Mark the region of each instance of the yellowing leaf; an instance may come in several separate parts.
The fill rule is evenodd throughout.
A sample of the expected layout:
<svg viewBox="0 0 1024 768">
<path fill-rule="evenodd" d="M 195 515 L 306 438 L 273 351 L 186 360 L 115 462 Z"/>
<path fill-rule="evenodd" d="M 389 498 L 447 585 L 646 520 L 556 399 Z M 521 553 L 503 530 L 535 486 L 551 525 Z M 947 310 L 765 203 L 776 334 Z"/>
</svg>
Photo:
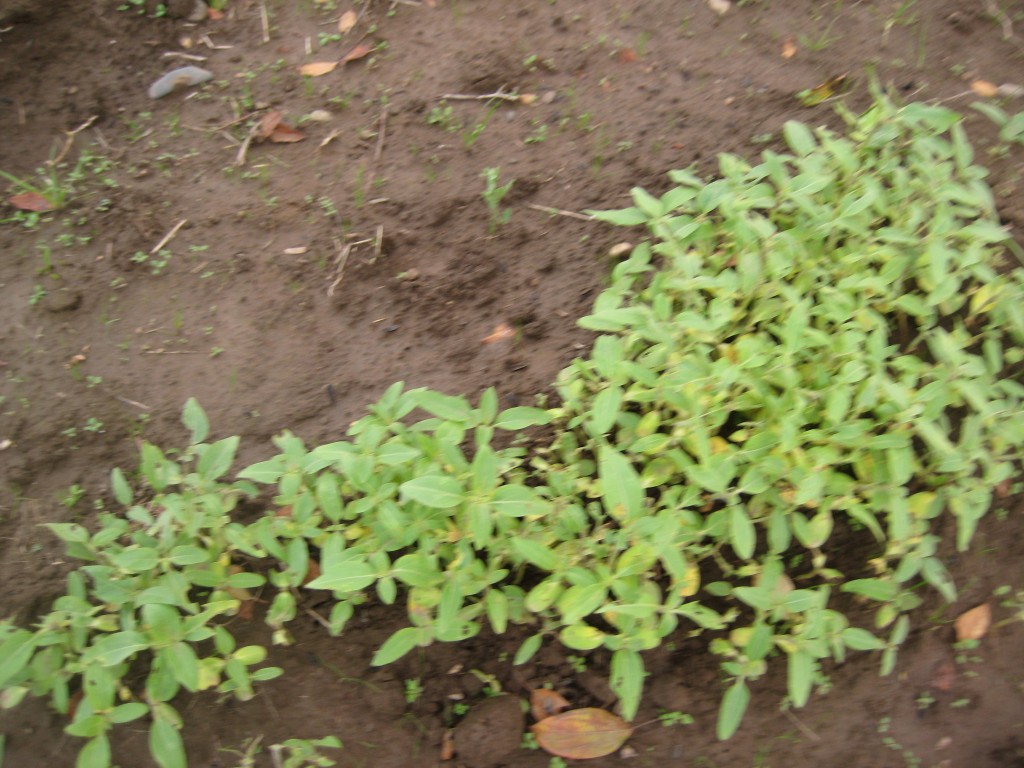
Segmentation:
<svg viewBox="0 0 1024 768">
<path fill-rule="evenodd" d="M 992 98 L 998 95 L 1000 89 L 996 85 L 988 81 L 982 80 L 974 80 L 970 86 L 972 91 L 979 96 L 986 98 Z"/>
<path fill-rule="evenodd" d="M 545 688 L 531 690 L 530 696 L 531 712 L 535 720 L 540 721 L 557 714 L 568 708 L 570 704 L 567 700 L 555 691 Z"/>
<path fill-rule="evenodd" d="M 992 617 L 991 606 L 987 603 L 983 603 L 958 616 L 954 623 L 957 641 L 972 640 L 980 640 L 986 635 L 991 625 Z"/>
<path fill-rule="evenodd" d="M 846 73 L 831 78 L 813 88 L 799 92 L 796 96 L 804 106 L 811 107 L 819 104 L 846 90 L 848 86 Z"/>
<path fill-rule="evenodd" d="M 341 34 L 345 34 L 351 30 L 356 25 L 358 18 L 354 10 L 349 10 L 342 14 L 338 22 L 338 30 Z"/>
<path fill-rule="evenodd" d="M 328 62 L 312 62 L 301 66 L 299 70 L 300 74 L 311 77 L 317 77 L 332 72 L 338 66 L 338 62 L 334 61 Z"/>
<path fill-rule="evenodd" d="M 45 212 L 54 210 L 55 206 L 47 199 L 41 195 L 35 192 L 22 192 L 7 199 L 9 203 L 20 210 L 39 212 Z"/>
<path fill-rule="evenodd" d="M 363 58 L 374 50 L 374 45 L 371 43 L 360 43 L 343 56 L 340 63 L 344 64 L 356 60 Z"/>
<path fill-rule="evenodd" d="M 632 728 L 623 720 L 614 714 L 598 708 L 582 708 L 545 718 L 531 727 L 539 745 L 550 754 L 569 759 L 589 759 L 608 755 L 618 750 L 632 734 Z"/>
<path fill-rule="evenodd" d="M 515 330 L 506 323 L 499 323 L 490 334 L 482 339 L 480 343 L 487 344 L 492 344 L 501 341 L 514 338 L 516 334 Z"/>
</svg>

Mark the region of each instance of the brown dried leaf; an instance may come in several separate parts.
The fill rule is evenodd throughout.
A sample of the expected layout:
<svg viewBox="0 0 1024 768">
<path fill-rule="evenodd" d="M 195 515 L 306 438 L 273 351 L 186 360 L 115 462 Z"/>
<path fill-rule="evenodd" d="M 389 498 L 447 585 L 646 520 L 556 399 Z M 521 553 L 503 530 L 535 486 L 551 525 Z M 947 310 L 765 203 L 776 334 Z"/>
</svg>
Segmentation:
<svg viewBox="0 0 1024 768">
<path fill-rule="evenodd" d="M 303 132 L 282 123 L 276 127 L 269 137 L 269 140 L 274 143 L 292 143 L 304 140 L 306 137 Z"/>
<path fill-rule="evenodd" d="M 540 746 L 549 753 L 569 759 L 586 759 L 606 756 L 618 750 L 632 734 L 632 728 L 619 717 L 605 710 L 596 708 L 583 708 L 548 717 L 530 727 Z"/>
<path fill-rule="evenodd" d="M 283 119 L 284 115 L 283 111 L 272 111 L 265 114 L 261 119 L 255 136 L 260 139 L 265 139 L 270 137 Z"/>
<path fill-rule="evenodd" d="M 225 16 L 224 12 L 220 10 L 210 7 L 207 11 L 207 19 L 213 21 L 222 20 Z"/>
<path fill-rule="evenodd" d="M 354 10 L 349 10 L 342 14 L 338 22 L 338 30 L 340 34 L 345 34 L 355 27 L 358 20 L 358 16 Z"/>
<path fill-rule="evenodd" d="M 986 635 L 991 625 L 992 617 L 991 606 L 987 603 L 983 603 L 958 616 L 954 623 L 957 641 L 972 640 L 980 640 Z"/>
<path fill-rule="evenodd" d="M 988 81 L 978 79 L 971 82 L 970 86 L 972 91 L 979 96 L 986 98 L 992 98 L 998 95 L 999 91 L 998 86 Z"/>
<path fill-rule="evenodd" d="M 525 105 L 529 106 L 534 104 L 537 100 L 536 94 L 527 93 L 519 95 L 519 102 Z"/>
<path fill-rule="evenodd" d="M 300 74 L 311 77 L 318 77 L 330 73 L 338 66 L 338 62 L 334 61 L 325 61 L 323 62 L 312 62 L 301 66 L 299 70 Z"/>
<path fill-rule="evenodd" d="M 785 59 L 789 59 L 794 57 L 797 52 L 797 46 L 792 36 L 791 36 L 784 39 L 781 56 Z"/>
<path fill-rule="evenodd" d="M 373 51 L 375 47 L 373 43 L 364 42 L 356 46 L 346 54 L 344 55 L 340 61 L 341 64 L 345 64 L 351 61 L 357 60 L 365 57 Z"/>
<path fill-rule="evenodd" d="M 453 732 L 450 728 L 444 732 L 442 739 L 441 748 L 439 757 L 441 761 L 449 761 L 453 759 L 455 755 L 455 748 Z"/>
<path fill-rule="evenodd" d="M 20 210 L 38 212 L 46 212 L 55 210 L 55 206 L 47 199 L 41 195 L 35 192 L 23 192 L 8 198 L 8 202 Z"/>
<path fill-rule="evenodd" d="M 484 344 L 492 344 L 501 341 L 513 338 L 515 337 L 515 330 L 505 322 L 498 324 L 490 334 L 480 341 Z"/>
<path fill-rule="evenodd" d="M 638 57 L 636 52 L 631 48 L 623 48 L 618 51 L 617 57 L 618 63 L 631 63 L 636 61 Z"/>
<path fill-rule="evenodd" d="M 317 578 L 319 578 L 322 572 L 319 562 L 313 559 L 309 559 L 307 567 L 307 573 L 302 583 L 304 585 Z"/>
<path fill-rule="evenodd" d="M 931 686 L 937 690 L 943 692 L 948 692 L 952 688 L 956 678 L 956 668 L 953 662 L 948 660 L 940 661 L 934 668 L 931 682 Z"/>
<path fill-rule="evenodd" d="M 571 706 L 567 700 L 555 691 L 545 688 L 533 689 L 530 694 L 531 712 L 535 720 L 540 721 L 559 713 Z"/>
</svg>

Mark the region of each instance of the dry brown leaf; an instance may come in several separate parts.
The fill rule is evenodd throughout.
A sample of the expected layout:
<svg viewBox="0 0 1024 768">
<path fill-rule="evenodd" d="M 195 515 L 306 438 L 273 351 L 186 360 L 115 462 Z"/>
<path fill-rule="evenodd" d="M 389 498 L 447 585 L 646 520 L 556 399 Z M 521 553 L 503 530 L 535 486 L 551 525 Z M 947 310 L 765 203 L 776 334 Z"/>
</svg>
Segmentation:
<svg viewBox="0 0 1024 768">
<path fill-rule="evenodd" d="M 519 101 L 523 104 L 529 106 L 533 104 L 537 101 L 537 96 L 534 94 L 527 93 L 519 95 Z"/>
<path fill-rule="evenodd" d="M 515 330 L 506 323 L 499 323 L 490 334 L 480 341 L 484 344 L 492 344 L 501 341 L 513 338 L 515 337 Z"/>
<path fill-rule="evenodd" d="M 220 10 L 210 7 L 207 11 L 207 16 L 208 20 L 216 21 L 224 19 L 224 12 Z"/>
<path fill-rule="evenodd" d="M 300 74 L 311 77 L 318 77 L 330 73 L 338 66 L 338 62 L 334 61 L 312 62 L 301 66 L 299 70 Z"/>
<path fill-rule="evenodd" d="M 292 143 L 304 140 L 306 137 L 303 132 L 282 123 L 275 127 L 268 139 L 274 143 Z"/>
<path fill-rule="evenodd" d="M 999 91 L 998 86 L 988 81 L 982 80 L 973 80 L 970 85 L 971 89 L 975 94 L 984 98 L 992 98 L 998 95 Z"/>
<path fill-rule="evenodd" d="M 972 640 L 980 640 L 986 635 L 991 625 L 992 617 L 991 606 L 987 603 L 983 603 L 958 616 L 954 623 L 957 641 Z"/>
<path fill-rule="evenodd" d="M 8 202 L 12 205 L 21 210 L 37 212 L 46 212 L 55 210 L 55 206 L 51 202 L 41 195 L 35 192 L 23 192 L 8 198 Z"/>
<path fill-rule="evenodd" d="M 584 708 L 566 712 L 546 718 L 530 727 L 540 745 L 546 752 L 568 759 L 587 759 L 605 756 L 617 751 L 632 734 L 632 728 L 619 717 L 605 710 L 596 708 Z"/>
<path fill-rule="evenodd" d="M 344 55 L 340 61 L 341 64 L 345 64 L 349 62 L 363 58 L 372 52 L 375 46 L 371 43 L 364 42 L 356 46 L 346 54 Z"/>
<path fill-rule="evenodd" d="M 439 757 L 441 761 L 449 761 L 453 759 L 455 755 L 455 748 L 453 732 L 450 728 L 444 732 L 442 739 L 441 748 Z"/>
<path fill-rule="evenodd" d="M 571 706 L 567 700 L 555 691 L 545 688 L 531 690 L 530 696 L 531 712 L 535 720 L 540 721 L 559 713 Z"/>
<path fill-rule="evenodd" d="M 261 119 L 256 132 L 256 137 L 260 139 L 265 139 L 270 137 L 283 119 L 284 113 L 280 111 L 272 111 L 265 114 Z"/>
<path fill-rule="evenodd" d="M 781 56 L 785 59 L 789 59 L 794 57 L 797 52 L 797 46 L 793 38 L 791 36 L 784 39 Z"/>
<path fill-rule="evenodd" d="M 945 660 L 938 663 L 934 668 L 931 682 L 931 686 L 937 690 L 943 692 L 947 692 L 952 688 L 956 678 L 956 668 L 952 661 Z"/>
<path fill-rule="evenodd" d="M 338 22 L 338 31 L 342 34 L 346 34 L 354 28 L 358 20 L 358 16 L 354 10 L 349 10 L 342 14 Z"/>
<path fill-rule="evenodd" d="M 320 577 L 322 571 L 318 561 L 314 559 L 308 560 L 307 573 L 302 583 L 304 585 Z"/>
<path fill-rule="evenodd" d="M 636 61 L 638 57 L 636 52 L 631 48 L 623 48 L 618 51 L 617 57 L 618 63 L 631 63 Z"/>
</svg>

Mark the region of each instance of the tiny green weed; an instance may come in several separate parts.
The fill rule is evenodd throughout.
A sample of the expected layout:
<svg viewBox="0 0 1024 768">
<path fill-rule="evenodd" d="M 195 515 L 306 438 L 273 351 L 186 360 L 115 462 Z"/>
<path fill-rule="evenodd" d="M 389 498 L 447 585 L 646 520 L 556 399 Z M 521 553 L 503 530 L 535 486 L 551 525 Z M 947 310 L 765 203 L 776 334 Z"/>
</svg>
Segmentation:
<svg viewBox="0 0 1024 768">
<path fill-rule="evenodd" d="M 488 167 L 482 171 L 481 176 L 485 182 L 485 190 L 481 193 L 489 213 L 489 233 L 494 234 L 499 226 L 509 222 L 511 215 L 511 209 L 501 209 L 502 201 L 515 183 L 514 179 L 499 186 L 500 168 L 496 167 Z"/>
</svg>

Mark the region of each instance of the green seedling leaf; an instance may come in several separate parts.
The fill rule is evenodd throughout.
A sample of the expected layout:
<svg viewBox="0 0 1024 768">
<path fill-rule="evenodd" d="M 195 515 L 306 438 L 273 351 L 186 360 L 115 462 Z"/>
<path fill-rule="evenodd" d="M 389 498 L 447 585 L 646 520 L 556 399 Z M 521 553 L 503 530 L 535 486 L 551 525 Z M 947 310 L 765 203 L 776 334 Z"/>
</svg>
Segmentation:
<svg viewBox="0 0 1024 768">
<path fill-rule="evenodd" d="M 816 664 L 814 657 L 804 650 L 798 650 L 788 654 L 788 693 L 795 707 L 802 707 L 806 704 L 811 692 Z"/>
<path fill-rule="evenodd" d="M 750 696 L 749 690 L 743 679 L 737 679 L 724 695 L 720 707 L 717 725 L 717 737 L 721 740 L 727 740 L 736 732 L 742 720 L 748 705 Z"/>
<path fill-rule="evenodd" d="M 422 629 L 414 627 L 405 627 L 393 633 L 377 651 L 371 661 L 371 666 L 381 666 L 389 664 L 397 660 L 422 643 Z"/>
<path fill-rule="evenodd" d="M 508 599 L 504 592 L 498 589 L 489 589 L 485 598 L 485 606 L 489 622 L 495 634 L 502 634 L 507 630 L 509 611 Z"/>
<path fill-rule="evenodd" d="M 108 737 L 104 732 L 90 739 L 80 751 L 76 759 L 75 768 L 110 768 L 111 762 L 111 752 Z"/>
<path fill-rule="evenodd" d="M 185 404 L 183 411 L 182 419 L 184 426 L 191 431 L 190 442 L 193 446 L 201 443 L 205 440 L 209 433 L 209 423 L 206 414 L 195 398 L 189 398 Z"/>
<path fill-rule="evenodd" d="M 376 570 L 364 561 L 354 560 L 345 560 L 324 568 L 322 574 L 317 578 L 307 583 L 305 587 L 311 589 L 323 589 L 341 593 L 357 592 L 371 585 L 377 578 Z"/>
<path fill-rule="evenodd" d="M 632 734 L 632 729 L 623 719 L 604 710 L 595 708 L 582 708 L 550 716 L 531 726 L 531 730 L 537 739 L 537 743 L 547 752 L 568 759 L 579 760 L 596 758 L 612 754 L 624 744 Z"/>
<path fill-rule="evenodd" d="M 635 718 L 639 705 L 643 688 L 645 674 L 643 661 L 638 651 L 621 649 L 613 653 L 611 663 L 610 687 L 619 696 L 622 714 L 625 720 L 630 721 Z"/>
<path fill-rule="evenodd" d="M 425 475 L 403 482 L 399 489 L 402 501 L 413 501 L 428 507 L 442 509 L 447 509 L 455 507 L 462 503 L 465 497 L 465 490 L 461 484 L 453 478 L 441 475 Z"/>
<path fill-rule="evenodd" d="M 602 502 L 608 515 L 616 520 L 626 520 L 635 519 L 644 513 L 644 491 L 640 477 L 630 460 L 610 446 L 602 446 L 599 452 L 598 468 L 602 491 Z"/>
<path fill-rule="evenodd" d="M 473 420 L 474 410 L 464 398 L 446 395 L 432 390 L 423 389 L 416 393 L 414 400 L 419 407 L 433 415 L 446 420 L 462 423 L 468 423 Z"/>
<path fill-rule="evenodd" d="M 24 670 L 36 647 L 37 639 L 33 633 L 23 629 L 16 629 L 6 637 L 0 647 L 0 688 L 4 687 Z"/>
<path fill-rule="evenodd" d="M 197 466 L 198 473 L 203 477 L 209 479 L 218 479 L 226 473 L 232 464 L 240 440 L 239 436 L 233 436 L 207 446 L 202 450 L 200 459 Z"/>
<path fill-rule="evenodd" d="M 153 720 L 149 735 L 149 744 L 150 752 L 154 759 L 161 768 L 187 768 L 187 760 L 185 750 L 179 730 L 176 726 L 167 720 L 158 717 Z"/>
<path fill-rule="evenodd" d="M 507 409 L 498 414 L 494 427 L 500 429 L 511 431 L 518 431 L 533 426 L 540 426 L 552 422 L 552 415 L 548 410 L 531 407 L 519 406 Z"/>
<path fill-rule="evenodd" d="M 526 639 L 519 648 L 513 660 L 513 664 L 517 666 L 528 662 L 540 649 L 543 639 L 543 635 L 537 634 Z"/>
<path fill-rule="evenodd" d="M 604 642 L 606 634 L 595 627 L 583 624 L 573 624 L 562 629 L 559 633 L 559 640 L 565 647 L 575 650 L 588 651 L 600 647 Z"/>
<path fill-rule="evenodd" d="M 150 645 L 145 635 L 136 631 L 124 631 L 104 636 L 86 649 L 82 656 L 82 662 L 87 665 L 95 663 L 104 666 L 113 666 L 126 660 Z"/>
<path fill-rule="evenodd" d="M 125 478 L 124 474 L 120 468 L 114 468 L 111 473 L 111 486 L 114 496 L 118 503 L 124 506 L 129 506 L 133 499 L 134 495 L 130 486 Z"/>
<path fill-rule="evenodd" d="M 553 572 L 558 570 L 561 560 L 555 552 L 537 541 L 520 537 L 511 540 L 512 548 L 520 558 L 546 571 Z"/>
<path fill-rule="evenodd" d="M 886 645 L 885 641 L 877 637 L 869 631 L 860 628 L 852 627 L 844 629 L 841 636 L 845 645 L 852 650 L 860 651 L 883 650 Z"/>
<path fill-rule="evenodd" d="M 600 210 L 588 210 L 584 212 L 598 220 L 618 226 L 634 226 L 646 223 L 649 218 L 646 214 L 637 208 L 624 208 L 626 209 L 599 211 Z"/>
</svg>

